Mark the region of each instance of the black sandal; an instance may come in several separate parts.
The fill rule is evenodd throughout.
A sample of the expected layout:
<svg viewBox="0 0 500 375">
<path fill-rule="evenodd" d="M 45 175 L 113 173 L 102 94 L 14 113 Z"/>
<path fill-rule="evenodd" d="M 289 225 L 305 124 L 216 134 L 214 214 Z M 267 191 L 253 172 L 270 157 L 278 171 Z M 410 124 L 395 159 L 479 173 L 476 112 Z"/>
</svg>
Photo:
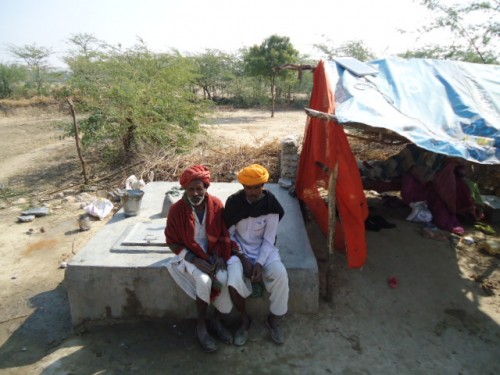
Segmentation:
<svg viewBox="0 0 500 375">
<path fill-rule="evenodd" d="M 195 333 L 197 338 L 203 351 L 207 353 L 211 353 L 217 350 L 217 346 L 215 341 L 213 337 L 208 334 L 206 331 L 204 335 L 203 335 L 199 333 L 197 328 L 196 326 Z"/>
<path fill-rule="evenodd" d="M 233 336 L 223 324 L 220 320 L 213 320 L 213 319 L 209 321 L 209 326 L 210 328 L 219 340 L 226 344 L 232 344 L 233 342 Z"/>
<path fill-rule="evenodd" d="M 277 344 L 284 344 L 285 341 L 283 332 L 280 325 L 276 323 L 275 327 L 272 326 L 269 319 L 270 317 L 269 315 L 266 320 L 266 326 L 269 328 L 271 335 L 272 340 Z"/>
<path fill-rule="evenodd" d="M 249 333 L 249 329 L 251 325 L 252 321 L 249 317 L 249 322 L 247 327 L 245 327 L 242 323 L 235 333 L 234 338 L 234 342 L 233 340 L 234 345 L 238 346 L 242 346 L 247 342 Z"/>
</svg>

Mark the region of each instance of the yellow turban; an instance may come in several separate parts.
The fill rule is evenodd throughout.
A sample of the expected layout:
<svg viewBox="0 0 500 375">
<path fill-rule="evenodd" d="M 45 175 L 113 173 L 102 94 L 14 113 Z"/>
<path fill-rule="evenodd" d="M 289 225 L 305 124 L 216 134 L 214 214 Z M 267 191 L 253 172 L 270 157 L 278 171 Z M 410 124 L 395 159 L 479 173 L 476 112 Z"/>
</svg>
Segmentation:
<svg viewBox="0 0 500 375">
<path fill-rule="evenodd" d="M 250 186 L 262 184 L 267 182 L 269 178 L 269 172 L 262 166 L 258 164 L 253 164 L 249 166 L 240 170 L 237 177 L 239 182 L 244 185 L 248 185 Z"/>
</svg>

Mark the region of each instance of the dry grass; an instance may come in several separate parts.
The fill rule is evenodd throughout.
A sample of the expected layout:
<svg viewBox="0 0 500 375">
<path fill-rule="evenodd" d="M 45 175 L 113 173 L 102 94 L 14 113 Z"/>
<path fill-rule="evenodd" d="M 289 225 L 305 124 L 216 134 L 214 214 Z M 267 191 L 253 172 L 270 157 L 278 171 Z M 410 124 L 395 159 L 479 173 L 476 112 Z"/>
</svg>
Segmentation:
<svg viewBox="0 0 500 375">
<path fill-rule="evenodd" d="M 4 106 L 10 108 L 19 108 L 35 106 L 35 107 L 44 106 L 55 105 L 59 103 L 55 99 L 51 97 L 40 96 L 36 96 L 28 99 L 6 99 L 0 100 L 0 106 Z"/>
<path fill-rule="evenodd" d="M 353 152 L 358 160 L 384 160 L 391 156 L 395 155 L 401 151 L 406 145 L 389 145 L 376 142 L 369 142 L 361 140 L 354 138 L 348 138 L 351 148 Z"/>
<path fill-rule="evenodd" d="M 229 182 L 234 180 L 238 171 L 245 166 L 257 162 L 269 170 L 272 182 L 277 182 L 280 175 L 280 143 L 278 139 L 266 143 L 268 135 L 252 132 L 253 139 L 251 144 L 259 146 L 231 146 L 232 141 L 222 141 L 204 134 L 203 139 L 191 153 L 179 155 L 166 150 L 150 151 L 141 157 L 136 164 L 123 167 L 120 171 L 111 170 L 100 162 L 98 153 L 93 157 L 87 156 L 92 172 L 91 184 L 103 189 L 124 186 L 124 181 L 132 174 L 142 177 L 146 182 L 150 182 L 149 175 L 154 174 L 154 181 L 177 181 L 184 169 L 195 164 L 202 164 L 210 167 L 213 182 Z M 75 153 L 71 150 L 72 159 L 65 155 L 57 155 L 58 160 L 65 161 L 63 168 L 59 165 L 39 169 L 22 178 L 26 186 L 36 187 L 47 192 L 59 190 L 65 186 L 79 186 L 82 182 L 81 167 Z M 17 115 L 32 115 L 38 118 L 47 113 L 54 113 L 60 110 L 53 98 L 36 97 L 28 100 L 0 100 L 0 119 Z M 375 142 L 368 142 L 350 137 L 349 142 L 357 160 L 383 160 L 398 153 L 404 146 L 391 146 Z M 482 165 L 471 165 L 471 178 L 478 183 L 483 194 L 500 194 L 500 166 Z M 46 185 L 44 186 L 44 180 L 49 180 Z"/>
<path fill-rule="evenodd" d="M 164 150 L 158 151 L 153 155 L 149 155 L 145 158 L 140 170 L 139 176 L 146 180 L 152 171 L 154 174 L 154 180 L 161 181 L 176 181 L 184 170 L 192 165 L 201 164 L 206 166 L 210 169 L 212 182 L 230 182 L 234 181 L 239 170 L 251 164 L 255 163 L 263 165 L 270 172 L 270 182 L 277 182 L 280 174 L 279 160 L 280 150 L 280 142 L 276 140 L 258 147 L 244 146 L 229 148 L 216 149 L 201 145 L 191 153 L 180 155 L 175 155 Z"/>
</svg>

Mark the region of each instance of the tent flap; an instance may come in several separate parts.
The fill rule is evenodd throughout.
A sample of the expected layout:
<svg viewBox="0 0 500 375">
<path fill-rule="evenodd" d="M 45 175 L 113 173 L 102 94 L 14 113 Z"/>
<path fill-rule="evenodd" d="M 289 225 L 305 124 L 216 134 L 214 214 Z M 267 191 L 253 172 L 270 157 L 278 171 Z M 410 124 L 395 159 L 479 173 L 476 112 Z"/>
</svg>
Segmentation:
<svg viewBox="0 0 500 375">
<path fill-rule="evenodd" d="M 343 127 L 335 121 L 329 121 L 310 117 L 307 125 L 297 173 L 296 190 L 298 196 L 308 206 L 324 234 L 328 235 L 329 220 L 328 215 L 328 186 L 330 173 L 338 166 L 338 175 L 336 187 L 336 207 L 338 211 L 341 233 L 335 233 L 344 238 L 348 264 L 349 267 L 359 268 L 365 264 L 367 253 L 364 222 L 368 214 L 368 209 L 356 160 L 350 147 Z M 314 74 L 314 86 L 310 102 L 310 108 L 327 113 L 334 113 L 334 94 L 331 86 L 328 72 L 322 60 L 316 68 Z"/>
</svg>

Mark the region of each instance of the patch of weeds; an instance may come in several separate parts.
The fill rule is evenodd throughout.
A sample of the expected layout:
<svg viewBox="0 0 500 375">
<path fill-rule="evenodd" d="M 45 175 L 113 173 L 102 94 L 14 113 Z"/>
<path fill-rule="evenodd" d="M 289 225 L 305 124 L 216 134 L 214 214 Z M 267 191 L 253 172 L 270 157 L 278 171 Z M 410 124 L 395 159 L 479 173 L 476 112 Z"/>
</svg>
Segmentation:
<svg viewBox="0 0 500 375">
<path fill-rule="evenodd" d="M 11 188 L 6 185 L 0 184 L 0 200 L 4 201 L 8 201 L 12 199 L 20 197 L 26 194 L 26 192 L 20 189 Z"/>
</svg>

